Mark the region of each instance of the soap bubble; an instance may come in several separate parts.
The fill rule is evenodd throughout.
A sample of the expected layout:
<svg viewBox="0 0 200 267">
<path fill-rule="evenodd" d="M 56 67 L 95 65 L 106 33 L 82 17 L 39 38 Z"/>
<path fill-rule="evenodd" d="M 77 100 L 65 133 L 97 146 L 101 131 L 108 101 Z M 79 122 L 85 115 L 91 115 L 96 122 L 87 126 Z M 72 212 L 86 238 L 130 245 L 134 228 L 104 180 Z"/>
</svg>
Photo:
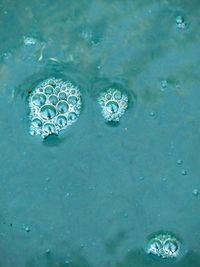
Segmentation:
<svg viewBox="0 0 200 267">
<path fill-rule="evenodd" d="M 174 258 L 178 256 L 180 249 L 180 243 L 173 235 L 166 233 L 164 234 L 159 234 L 152 237 L 149 241 L 147 247 L 147 253 L 150 254 L 163 258 Z"/>
<path fill-rule="evenodd" d="M 81 98 L 80 90 L 68 81 L 64 81 L 61 79 L 49 78 L 38 85 L 32 92 L 29 98 L 29 104 L 30 112 L 29 116 L 30 120 L 30 135 L 41 135 L 44 139 L 48 136 L 53 134 L 58 135 L 61 130 L 63 130 L 74 123 L 78 118 L 80 114 L 82 105 Z"/>
<path fill-rule="evenodd" d="M 102 109 L 102 114 L 106 121 L 111 122 L 111 121 L 116 122 L 118 122 L 120 118 L 125 112 L 128 106 L 128 97 L 124 94 L 122 94 L 119 90 L 111 88 L 107 92 L 101 93 L 100 97 L 98 98 L 98 102 L 100 105 Z"/>
</svg>

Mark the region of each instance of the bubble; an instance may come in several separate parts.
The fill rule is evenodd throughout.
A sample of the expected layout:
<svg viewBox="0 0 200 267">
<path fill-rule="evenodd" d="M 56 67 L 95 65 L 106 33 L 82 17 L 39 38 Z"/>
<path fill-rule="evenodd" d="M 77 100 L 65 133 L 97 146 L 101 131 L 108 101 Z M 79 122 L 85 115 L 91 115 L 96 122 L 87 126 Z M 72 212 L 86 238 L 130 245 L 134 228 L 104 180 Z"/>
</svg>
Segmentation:
<svg viewBox="0 0 200 267">
<path fill-rule="evenodd" d="M 78 88 L 74 86 L 70 82 L 60 79 L 50 78 L 37 85 L 34 91 L 33 90 L 29 98 L 30 118 L 30 135 L 40 135 L 44 138 L 50 135 L 54 134 L 58 135 L 59 131 L 63 130 L 74 123 L 77 119 L 80 114 L 82 104 L 80 92 Z"/>
<path fill-rule="evenodd" d="M 36 128 L 41 128 L 42 126 L 42 121 L 41 120 L 36 118 L 37 119 L 33 119 L 31 123 L 32 126 Z"/>
<path fill-rule="evenodd" d="M 117 100 L 120 100 L 122 97 L 122 95 L 120 91 L 116 91 L 114 94 L 114 98 Z"/>
<path fill-rule="evenodd" d="M 36 44 L 36 39 L 32 37 L 24 37 L 24 45 L 27 46 L 32 46 Z"/>
<path fill-rule="evenodd" d="M 182 170 L 181 173 L 184 177 L 185 176 L 187 175 L 187 171 L 186 170 Z"/>
<path fill-rule="evenodd" d="M 58 97 L 56 95 L 52 95 L 49 97 L 49 101 L 52 105 L 56 105 L 58 102 Z"/>
<path fill-rule="evenodd" d="M 68 121 L 71 122 L 76 121 L 77 117 L 76 113 L 74 112 L 70 112 L 68 115 Z"/>
<path fill-rule="evenodd" d="M 58 112 L 63 114 L 67 112 L 69 108 L 68 104 L 66 103 L 68 102 L 63 101 L 59 101 L 57 105 L 57 110 Z"/>
<path fill-rule="evenodd" d="M 67 125 L 67 118 L 64 116 L 61 115 L 57 117 L 57 121 L 56 121 L 58 126 L 62 128 L 63 127 Z"/>
<path fill-rule="evenodd" d="M 76 104 L 78 100 L 76 96 L 69 96 L 67 100 L 68 103 L 74 105 Z"/>
<path fill-rule="evenodd" d="M 161 80 L 160 83 L 160 91 L 164 92 L 167 87 L 168 83 L 167 80 Z"/>
<path fill-rule="evenodd" d="M 194 189 L 193 192 L 193 193 L 194 196 L 198 196 L 199 194 L 199 190 L 198 189 Z"/>
<path fill-rule="evenodd" d="M 102 114 L 105 120 L 107 121 L 111 121 L 118 122 L 120 118 L 125 112 L 128 106 L 128 97 L 124 94 L 122 94 L 119 90 L 115 89 L 110 89 L 106 92 L 102 93 L 98 99 L 98 103 L 99 103 L 102 109 Z"/>
<path fill-rule="evenodd" d="M 58 97 L 59 97 L 60 100 L 66 100 L 67 98 L 67 96 L 65 92 L 60 92 Z"/>
<path fill-rule="evenodd" d="M 178 256 L 180 249 L 180 243 L 173 235 L 166 233 L 162 234 L 158 234 L 152 237 L 149 241 L 147 245 L 147 253 L 150 254 L 160 257 L 164 259 L 170 258 L 174 258 Z"/>
<path fill-rule="evenodd" d="M 55 125 L 52 123 L 45 123 L 43 126 L 43 134 L 42 132 L 43 138 L 50 135 L 55 134 L 57 134 L 57 131 Z"/>
<path fill-rule="evenodd" d="M 179 159 L 178 158 L 177 163 L 178 165 L 182 165 L 183 164 L 183 160 Z"/>
<path fill-rule="evenodd" d="M 45 94 L 53 94 L 54 90 L 52 86 L 51 85 L 47 85 L 44 90 Z"/>
<path fill-rule="evenodd" d="M 118 104 L 116 101 L 109 101 L 108 103 L 107 101 L 106 107 L 107 111 L 111 114 L 117 113 L 118 109 L 119 109 L 119 105 Z"/>
<path fill-rule="evenodd" d="M 37 106 L 42 106 L 46 101 L 46 96 L 45 95 L 41 93 L 36 93 L 38 94 L 33 95 L 32 99 L 32 103 Z"/>
<path fill-rule="evenodd" d="M 184 29 L 186 26 L 186 25 L 185 21 L 183 17 L 179 15 L 179 16 L 176 17 L 176 23 L 178 28 L 180 29 Z"/>
<path fill-rule="evenodd" d="M 46 120 L 49 120 L 53 118 L 53 116 L 54 118 L 56 114 L 56 110 L 54 106 L 50 105 L 45 105 L 41 108 L 40 113 L 41 117 Z"/>
<path fill-rule="evenodd" d="M 174 256 L 177 252 L 179 248 L 178 249 L 178 244 L 176 240 L 172 240 L 170 239 L 166 241 L 163 246 L 164 253 L 170 257 L 172 256 L 173 258 Z"/>
</svg>

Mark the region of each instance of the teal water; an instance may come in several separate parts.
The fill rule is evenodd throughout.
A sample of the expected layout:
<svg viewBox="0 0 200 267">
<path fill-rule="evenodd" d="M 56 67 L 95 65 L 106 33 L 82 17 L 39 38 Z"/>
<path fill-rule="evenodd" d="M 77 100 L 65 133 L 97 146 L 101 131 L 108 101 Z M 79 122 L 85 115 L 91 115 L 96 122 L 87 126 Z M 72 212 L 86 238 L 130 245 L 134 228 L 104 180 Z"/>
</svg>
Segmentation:
<svg viewBox="0 0 200 267">
<path fill-rule="evenodd" d="M 70 1 L 64 0 L 50 1 L 0 0 L 0 171 L 0 267 L 65 267 L 157 267 L 170 266 L 181 267 L 200 267 L 200 200 L 199 159 L 198 152 L 200 148 L 200 112 L 199 105 L 200 91 L 200 61 L 199 57 L 200 37 L 199 33 L 200 13 L 200 3 L 196 0 L 157 0 L 116 1 L 94 0 Z M 29 135 L 28 96 L 38 83 L 51 76 L 68 79 L 74 82 L 81 90 L 83 101 L 82 112 L 77 122 L 57 137 L 52 136 L 44 141 L 39 137 Z M 126 92 L 129 98 L 129 108 L 115 127 L 104 122 L 97 100 L 100 93 L 113 84 Z M 171 231 L 181 241 L 181 253 L 175 260 L 162 259 L 150 256 L 145 251 L 149 236 L 160 231 Z M 178 29 L 176 20 L 177 16 L 182 16 L 186 25 Z"/>
</svg>

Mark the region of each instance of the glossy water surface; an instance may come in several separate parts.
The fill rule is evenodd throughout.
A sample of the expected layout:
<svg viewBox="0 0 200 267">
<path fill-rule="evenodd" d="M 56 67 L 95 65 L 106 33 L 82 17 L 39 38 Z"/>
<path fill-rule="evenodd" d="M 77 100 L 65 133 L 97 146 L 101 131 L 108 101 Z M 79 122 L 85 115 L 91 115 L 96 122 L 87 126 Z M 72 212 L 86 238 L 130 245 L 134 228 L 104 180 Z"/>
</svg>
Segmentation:
<svg viewBox="0 0 200 267">
<path fill-rule="evenodd" d="M 84 0 L 80 1 L 62 0 L 53 1 L 25 0 L 0 0 L 0 175 L 0 267 L 133 267 L 161 267 L 165 266 L 186 267 L 200 267 L 200 156 L 200 60 L 199 56 L 200 42 L 199 28 L 200 22 L 200 0 L 109 0 Z M 57 136 L 51 136 L 44 141 L 38 136 L 30 136 L 29 131 L 29 116 L 28 97 L 37 84 L 50 77 L 60 78 L 70 81 L 80 88 L 83 99 L 82 111 L 77 122 Z M 128 109 L 117 124 L 107 124 L 101 114 L 101 108 L 97 100 L 100 94 L 112 86 L 129 97 Z M 146 248 L 150 235 L 162 231 L 168 231 L 176 235 L 181 244 L 180 253 L 176 259 L 158 259 L 146 253 Z"/>
</svg>

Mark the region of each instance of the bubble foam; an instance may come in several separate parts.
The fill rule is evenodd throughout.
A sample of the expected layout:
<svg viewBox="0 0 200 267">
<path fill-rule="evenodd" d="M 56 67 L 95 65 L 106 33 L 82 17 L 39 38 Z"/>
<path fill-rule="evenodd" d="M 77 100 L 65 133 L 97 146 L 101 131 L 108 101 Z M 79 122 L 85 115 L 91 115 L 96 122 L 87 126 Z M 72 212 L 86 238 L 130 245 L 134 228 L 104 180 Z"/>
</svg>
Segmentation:
<svg viewBox="0 0 200 267">
<path fill-rule="evenodd" d="M 30 135 L 39 135 L 43 138 L 53 134 L 58 135 L 60 131 L 65 129 L 69 126 L 76 122 L 80 114 L 81 110 L 82 103 L 81 98 L 81 94 L 78 88 L 68 81 L 63 81 L 62 79 L 50 78 L 37 85 L 30 95 L 29 100 L 29 104 L 30 112 L 29 116 L 30 120 Z"/>
<path fill-rule="evenodd" d="M 111 88 L 107 91 L 102 93 L 101 94 L 98 99 L 98 103 L 99 103 L 102 109 L 102 114 L 104 118 L 107 122 L 111 122 L 111 121 L 115 122 L 119 122 L 120 117 L 123 115 L 128 107 L 128 99 L 127 95 L 123 94 L 118 90 L 116 89 Z"/>
<path fill-rule="evenodd" d="M 172 235 L 167 233 L 165 234 L 159 234 L 152 237 L 149 241 L 147 245 L 147 252 L 148 254 L 152 254 L 156 256 L 160 257 L 164 259 L 169 258 L 175 258 L 179 255 L 180 249 L 180 242 Z"/>
</svg>

